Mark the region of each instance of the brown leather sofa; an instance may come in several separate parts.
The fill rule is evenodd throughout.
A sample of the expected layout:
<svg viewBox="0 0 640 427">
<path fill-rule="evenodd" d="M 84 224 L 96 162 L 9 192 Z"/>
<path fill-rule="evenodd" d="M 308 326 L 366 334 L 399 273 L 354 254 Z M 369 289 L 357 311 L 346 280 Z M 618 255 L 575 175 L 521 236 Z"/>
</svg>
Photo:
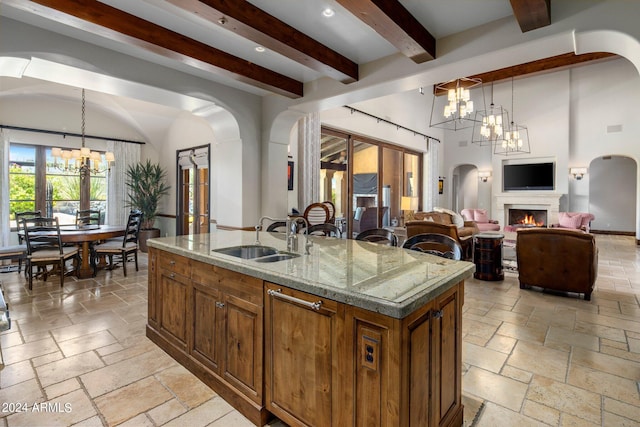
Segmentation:
<svg viewBox="0 0 640 427">
<path fill-rule="evenodd" d="M 423 221 L 430 222 L 430 221 L 451 226 L 455 226 L 454 221 L 449 213 L 431 211 L 429 212 L 417 212 L 413 214 L 412 221 Z M 464 226 L 461 227 L 457 227 L 457 235 L 461 238 L 469 237 L 480 232 L 477 225 L 474 221 L 464 221 Z"/>
<path fill-rule="evenodd" d="M 519 275 L 520 288 L 524 289 L 534 286 L 560 291 L 579 293 L 583 293 L 585 300 L 589 301 L 597 278 L 598 260 L 598 252 L 594 235 L 577 230 L 553 228 L 532 228 L 517 231 L 516 252 Z"/>
</svg>

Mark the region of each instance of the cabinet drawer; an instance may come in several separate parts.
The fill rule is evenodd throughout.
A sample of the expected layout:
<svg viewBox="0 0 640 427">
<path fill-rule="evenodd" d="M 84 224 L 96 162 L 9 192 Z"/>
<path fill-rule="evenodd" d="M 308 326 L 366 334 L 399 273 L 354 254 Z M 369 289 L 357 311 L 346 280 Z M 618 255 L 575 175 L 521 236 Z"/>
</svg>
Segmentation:
<svg viewBox="0 0 640 427">
<path fill-rule="evenodd" d="M 168 271 L 168 272 L 178 274 L 187 277 L 190 275 L 190 263 L 188 259 L 184 257 L 177 255 L 165 252 L 163 252 L 158 260 L 159 268 Z"/>
</svg>

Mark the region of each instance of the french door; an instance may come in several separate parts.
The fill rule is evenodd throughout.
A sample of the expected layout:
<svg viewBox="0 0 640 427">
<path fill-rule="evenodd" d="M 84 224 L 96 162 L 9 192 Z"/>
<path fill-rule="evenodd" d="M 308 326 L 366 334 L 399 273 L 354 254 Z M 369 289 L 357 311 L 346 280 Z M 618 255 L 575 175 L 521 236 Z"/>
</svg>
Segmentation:
<svg viewBox="0 0 640 427">
<path fill-rule="evenodd" d="M 209 169 L 210 165 L 209 145 L 177 151 L 177 167 L 178 171 L 177 196 L 177 208 L 176 235 L 188 235 L 208 233 L 210 221 L 209 217 L 210 177 Z"/>
</svg>

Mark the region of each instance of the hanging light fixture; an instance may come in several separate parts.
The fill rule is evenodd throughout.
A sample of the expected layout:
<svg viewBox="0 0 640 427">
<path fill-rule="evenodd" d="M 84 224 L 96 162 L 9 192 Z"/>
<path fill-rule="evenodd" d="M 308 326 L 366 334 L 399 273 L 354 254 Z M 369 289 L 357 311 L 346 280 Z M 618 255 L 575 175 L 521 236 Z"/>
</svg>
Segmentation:
<svg viewBox="0 0 640 427">
<path fill-rule="evenodd" d="M 517 124 L 515 121 L 514 101 L 513 76 L 511 82 L 511 90 L 512 94 L 511 105 L 512 116 L 508 128 L 504 133 L 504 138 L 494 146 L 494 154 L 509 156 L 509 155 L 524 154 L 530 153 L 530 146 L 528 134 L 528 130 L 526 126 Z"/>
<path fill-rule="evenodd" d="M 494 104 L 493 91 L 493 81 L 491 84 L 491 102 L 489 108 L 484 110 L 480 110 L 476 112 L 475 120 L 472 135 L 472 142 L 481 146 L 493 145 L 502 141 L 505 130 L 509 122 L 507 110 L 501 106 Z"/>
<path fill-rule="evenodd" d="M 430 127 L 437 127 L 456 131 L 462 129 L 472 127 L 475 121 L 474 108 L 474 103 L 472 99 L 470 90 L 481 85 L 482 80 L 474 78 L 462 78 L 439 84 L 434 86 L 434 92 L 430 122 Z M 484 93 L 482 104 L 484 108 Z M 445 101 L 444 94 L 448 95 Z"/>
<path fill-rule="evenodd" d="M 81 122 L 81 150 L 63 150 L 58 147 L 52 147 L 51 152 L 54 159 L 54 166 L 61 170 L 68 172 L 80 173 L 80 177 L 83 179 L 91 174 L 98 174 L 106 171 L 110 171 L 111 165 L 115 160 L 113 152 L 106 152 L 103 159 L 102 154 L 96 151 L 92 151 L 85 146 L 86 109 L 85 96 L 85 89 L 82 89 Z M 58 164 L 59 159 L 62 163 Z"/>
</svg>

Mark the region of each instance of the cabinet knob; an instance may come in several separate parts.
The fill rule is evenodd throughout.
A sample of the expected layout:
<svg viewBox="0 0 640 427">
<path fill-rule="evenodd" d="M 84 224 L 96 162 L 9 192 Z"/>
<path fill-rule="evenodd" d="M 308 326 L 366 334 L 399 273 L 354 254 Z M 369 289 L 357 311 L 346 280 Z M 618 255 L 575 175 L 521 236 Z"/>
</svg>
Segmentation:
<svg viewBox="0 0 640 427">
<path fill-rule="evenodd" d="M 175 260 L 171 260 L 169 264 L 171 265 L 175 265 L 176 263 L 176 261 Z"/>
<path fill-rule="evenodd" d="M 225 304 L 222 302 L 216 302 L 215 304 L 217 308 L 224 308 Z"/>
<path fill-rule="evenodd" d="M 174 277 L 175 279 L 175 273 L 172 273 L 168 276 L 173 279 Z"/>
<path fill-rule="evenodd" d="M 433 317 L 436 319 L 444 317 L 443 316 L 443 312 L 442 310 L 438 310 L 433 313 Z"/>
</svg>

